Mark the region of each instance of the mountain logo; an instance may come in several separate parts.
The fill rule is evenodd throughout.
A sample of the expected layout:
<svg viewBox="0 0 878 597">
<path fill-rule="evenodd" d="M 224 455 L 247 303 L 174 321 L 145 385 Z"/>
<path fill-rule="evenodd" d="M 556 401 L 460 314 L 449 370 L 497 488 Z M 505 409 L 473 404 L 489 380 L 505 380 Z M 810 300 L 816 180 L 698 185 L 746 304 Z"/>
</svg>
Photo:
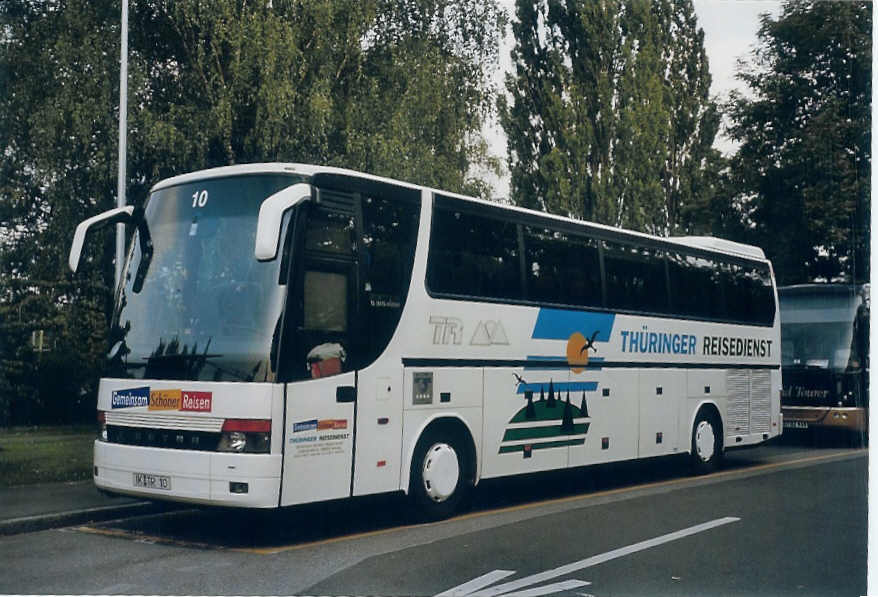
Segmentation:
<svg viewBox="0 0 878 597">
<path fill-rule="evenodd" d="M 509 345 L 509 341 L 504 328 L 501 322 L 497 321 L 480 321 L 476 328 L 469 345 L 478 346 L 505 345 Z"/>
<path fill-rule="evenodd" d="M 545 384 L 540 384 L 540 399 L 534 402 L 532 389 L 524 392 L 527 403 L 512 418 L 506 428 L 499 449 L 499 454 L 504 454 L 521 452 L 524 458 L 530 458 L 533 452 L 542 449 L 580 445 L 584 444 L 590 424 L 584 390 L 579 408 L 571 403 L 568 388 L 565 402 L 561 400 L 559 391 L 557 398 L 553 381 L 549 381 L 547 399 Z"/>
</svg>

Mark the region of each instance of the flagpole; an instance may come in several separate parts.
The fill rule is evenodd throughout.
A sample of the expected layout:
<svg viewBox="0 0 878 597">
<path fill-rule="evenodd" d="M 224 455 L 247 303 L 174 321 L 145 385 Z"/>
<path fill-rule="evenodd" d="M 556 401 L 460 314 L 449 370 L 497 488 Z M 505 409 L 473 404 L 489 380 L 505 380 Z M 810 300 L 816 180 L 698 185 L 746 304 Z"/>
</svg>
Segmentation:
<svg viewBox="0 0 878 597">
<path fill-rule="evenodd" d="M 126 192 L 127 132 L 127 94 L 128 64 L 128 0 L 122 0 L 121 30 L 120 83 L 119 116 L 119 141 L 117 191 L 117 207 L 124 207 L 126 203 Z M 115 282 L 117 286 L 120 282 L 125 248 L 125 224 L 119 223 L 116 228 Z"/>
</svg>

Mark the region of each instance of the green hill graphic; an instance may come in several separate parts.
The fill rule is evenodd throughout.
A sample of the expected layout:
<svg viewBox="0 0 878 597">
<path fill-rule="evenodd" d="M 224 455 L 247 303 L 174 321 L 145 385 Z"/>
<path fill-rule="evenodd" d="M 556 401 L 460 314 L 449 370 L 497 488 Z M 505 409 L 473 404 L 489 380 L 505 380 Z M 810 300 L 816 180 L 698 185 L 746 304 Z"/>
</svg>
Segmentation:
<svg viewBox="0 0 878 597">
<path fill-rule="evenodd" d="M 511 419 L 504 433 L 499 452 L 501 454 L 577 445 L 583 445 L 590 425 L 587 421 L 588 413 L 571 404 L 568 397 L 566 403 L 560 400 L 548 401 L 540 400 L 524 406 Z"/>
</svg>

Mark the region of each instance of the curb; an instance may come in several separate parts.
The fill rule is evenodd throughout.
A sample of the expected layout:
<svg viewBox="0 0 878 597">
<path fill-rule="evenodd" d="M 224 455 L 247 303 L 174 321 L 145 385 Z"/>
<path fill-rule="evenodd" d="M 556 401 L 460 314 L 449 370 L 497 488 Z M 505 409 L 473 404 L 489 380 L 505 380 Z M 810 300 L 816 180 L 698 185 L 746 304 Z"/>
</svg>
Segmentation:
<svg viewBox="0 0 878 597">
<path fill-rule="evenodd" d="M 6 536 L 33 532 L 94 522 L 100 522 L 125 517 L 158 513 L 168 510 L 169 506 L 165 504 L 146 501 L 142 501 L 121 505 L 114 505 L 97 507 L 9 519 L 0 521 L 0 536 Z"/>
</svg>

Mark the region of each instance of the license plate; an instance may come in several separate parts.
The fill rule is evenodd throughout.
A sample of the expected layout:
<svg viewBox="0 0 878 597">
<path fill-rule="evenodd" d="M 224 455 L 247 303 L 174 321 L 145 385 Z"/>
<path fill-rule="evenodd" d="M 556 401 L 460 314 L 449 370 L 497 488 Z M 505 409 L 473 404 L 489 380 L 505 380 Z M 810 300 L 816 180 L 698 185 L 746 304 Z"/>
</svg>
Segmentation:
<svg viewBox="0 0 878 597">
<path fill-rule="evenodd" d="M 784 422 L 784 428 L 801 429 L 807 429 L 809 426 L 808 422 L 804 421 L 786 420 Z"/>
<path fill-rule="evenodd" d="M 171 490 L 171 478 L 168 476 L 164 476 L 140 473 L 133 473 L 133 485 L 136 487 L 140 487 L 150 489 Z"/>
</svg>

